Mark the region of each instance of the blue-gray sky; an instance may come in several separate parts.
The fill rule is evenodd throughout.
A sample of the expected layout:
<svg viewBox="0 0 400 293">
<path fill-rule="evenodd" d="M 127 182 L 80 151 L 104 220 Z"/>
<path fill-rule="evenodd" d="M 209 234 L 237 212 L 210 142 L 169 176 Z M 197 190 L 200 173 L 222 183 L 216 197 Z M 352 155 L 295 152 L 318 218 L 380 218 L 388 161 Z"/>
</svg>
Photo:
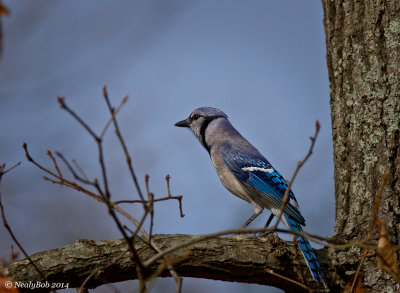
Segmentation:
<svg viewBox="0 0 400 293">
<path fill-rule="evenodd" d="M 174 123 L 187 117 L 194 108 L 211 105 L 226 112 L 234 126 L 263 153 L 285 178 L 290 178 L 297 163 L 307 152 L 317 119 L 323 125 L 313 154 L 298 176 L 293 188 L 307 222 L 306 231 L 326 236 L 333 233 L 334 209 L 333 165 L 328 76 L 326 66 L 322 7 L 320 1 L 197 1 L 175 0 L 127 1 L 60 1 L 40 0 L 4 1 L 12 14 L 3 20 L 3 52 L 0 62 L 0 161 L 9 165 L 22 160 L 22 165 L 4 178 L 1 189 L 8 219 L 16 234 L 28 251 L 32 253 L 69 244 L 80 238 L 105 239 L 121 237 L 104 206 L 77 192 L 45 182 L 42 178 L 43 173 L 25 160 L 21 142 L 27 142 L 33 156 L 48 166 L 52 166 L 45 154 L 47 149 L 60 151 L 68 158 L 75 158 L 90 176 L 100 176 L 95 143 L 73 119 L 59 108 L 56 98 L 64 93 L 67 102 L 99 132 L 109 117 L 101 94 L 101 86 L 107 83 L 112 103 L 117 104 L 127 92 L 131 97 L 118 116 L 140 182 L 144 187 L 144 174 L 149 173 L 151 189 L 158 197 L 166 194 L 165 175 L 170 173 L 172 194 L 183 195 L 184 218 L 180 218 L 176 201 L 156 205 L 155 233 L 199 234 L 240 227 L 253 211 L 252 206 L 231 195 L 218 180 L 207 153 L 189 131 L 173 127 Z M 124 199 L 137 197 L 128 174 L 120 148 L 111 131 L 105 137 L 106 158 L 114 199 Z M 186 279 L 183 292 L 279 292 L 264 286 Z M 11 240 L 4 228 L 0 228 L 0 256 L 8 256 Z M 167 279 L 156 282 L 155 293 L 173 287 L 173 280 Z M 264 212 L 251 227 L 261 227 L 270 213 Z M 110 292 L 109 288 L 101 287 L 95 292 Z M 136 282 L 121 285 L 124 291 Z M 128 207 L 131 213 L 137 213 L 138 209 Z"/>
</svg>

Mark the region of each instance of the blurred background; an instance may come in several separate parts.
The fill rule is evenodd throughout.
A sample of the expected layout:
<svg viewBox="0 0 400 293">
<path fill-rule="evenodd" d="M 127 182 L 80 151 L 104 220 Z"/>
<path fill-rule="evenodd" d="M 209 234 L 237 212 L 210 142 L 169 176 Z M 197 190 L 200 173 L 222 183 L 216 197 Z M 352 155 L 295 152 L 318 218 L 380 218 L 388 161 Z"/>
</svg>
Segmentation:
<svg viewBox="0 0 400 293">
<path fill-rule="evenodd" d="M 67 245 L 81 238 L 100 240 L 122 237 L 104 206 L 82 194 L 43 180 L 44 173 L 25 160 L 22 143 L 26 141 L 33 157 L 46 166 L 53 167 L 46 154 L 47 149 L 61 151 L 67 159 L 75 158 L 90 178 L 100 177 L 95 143 L 80 125 L 58 106 L 57 95 L 65 95 L 67 103 L 99 134 L 109 117 L 102 95 L 101 85 L 107 84 L 112 104 L 117 105 L 125 94 L 129 93 L 130 98 L 118 115 L 120 126 L 132 156 L 135 170 L 144 189 L 144 174 L 150 174 L 150 189 L 158 198 L 166 195 L 165 175 L 170 174 L 172 195 L 184 195 L 183 204 L 184 218 L 180 218 L 177 201 L 163 202 L 156 205 L 154 233 L 199 234 L 240 227 L 254 211 L 251 205 L 231 195 L 222 185 L 216 175 L 208 155 L 189 130 L 173 127 L 174 123 L 185 118 L 197 107 L 210 106 L 222 109 L 236 128 L 267 157 L 286 179 L 291 177 L 297 162 L 307 153 L 317 118 L 322 126 L 312 157 L 300 171 L 293 188 L 307 222 L 306 231 L 324 236 L 333 234 L 334 216 L 333 165 L 328 76 L 326 66 L 322 7 L 320 1 L 214 1 L 164 0 L 134 1 L 99 1 L 3 0 L 11 15 L 2 19 L 3 33 L 3 50 L 0 63 L 0 161 L 10 166 L 20 160 L 21 165 L 2 179 L 1 188 L 7 218 L 16 235 L 30 254 Z M 127 170 L 123 153 L 111 129 L 105 136 L 105 153 L 113 199 L 136 199 L 137 195 Z M 282 292 L 277 289 L 265 286 L 185 278 L 182 292 Z M 4 228 L 0 226 L 0 257 L 9 257 L 12 241 Z M 172 278 L 156 281 L 153 292 L 173 292 L 175 284 Z M 115 285 L 123 292 L 135 292 L 136 280 Z M 270 213 L 265 211 L 250 227 L 262 227 Z M 140 217 L 140 207 L 124 206 L 133 216 Z M 97 288 L 94 292 L 113 292 L 107 285 Z M 64 167 L 64 175 L 70 176 Z"/>
</svg>

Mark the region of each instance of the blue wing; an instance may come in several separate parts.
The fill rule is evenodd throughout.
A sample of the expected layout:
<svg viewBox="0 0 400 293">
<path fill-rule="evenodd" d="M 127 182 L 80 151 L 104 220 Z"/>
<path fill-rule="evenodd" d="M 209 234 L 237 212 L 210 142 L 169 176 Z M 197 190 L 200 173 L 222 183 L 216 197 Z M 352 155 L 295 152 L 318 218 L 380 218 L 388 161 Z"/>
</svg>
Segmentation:
<svg viewBox="0 0 400 293">
<path fill-rule="evenodd" d="M 228 144 L 226 144 L 220 148 L 220 153 L 224 162 L 247 191 L 254 196 L 257 197 L 261 196 L 273 204 L 279 209 L 282 205 L 283 198 L 287 187 L 287 183 L 278 171 L 261 155 L 253 156 L 255 155 L 235 150 Z M 296 208 L 297 202 L 292 191 L 289 192 L 290 199 L 285 208 L 284 212 L 294 218 L 300 225 L 305 225 L 305 221 L 297 207 Z"/>
</svg>

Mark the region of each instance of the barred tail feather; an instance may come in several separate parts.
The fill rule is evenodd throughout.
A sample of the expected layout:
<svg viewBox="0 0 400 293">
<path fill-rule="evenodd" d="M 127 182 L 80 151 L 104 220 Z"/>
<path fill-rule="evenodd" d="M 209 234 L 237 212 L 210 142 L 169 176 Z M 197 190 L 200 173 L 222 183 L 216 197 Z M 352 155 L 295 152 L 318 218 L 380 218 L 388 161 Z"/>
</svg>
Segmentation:
<svg viewBox="0 0 400 293">
<path fill-rule="evenodd" d="M 326 288 L 327 288 L 326 282 L 320 265 L 314 252 L 309 242 L 306 238 L 296 235 L 296 240 L 299 240 L 298 245 L 303 255 L 307 265 L 315 281 L 321 284 Z M 289 215 L 285 215 L 285 218 L 288 224 L 290 229 L 294 231 L 303 231 L 301 225 Z"/>
</svg>

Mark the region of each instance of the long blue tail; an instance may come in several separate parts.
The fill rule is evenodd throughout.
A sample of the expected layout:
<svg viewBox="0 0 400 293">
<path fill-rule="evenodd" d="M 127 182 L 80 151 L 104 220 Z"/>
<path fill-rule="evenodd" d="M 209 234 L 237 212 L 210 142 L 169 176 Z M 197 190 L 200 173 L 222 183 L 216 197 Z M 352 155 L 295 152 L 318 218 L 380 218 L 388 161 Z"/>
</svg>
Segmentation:
<svg viewBox="0 0 400 293">
<path fill-rule="evenodd" d="M 312 248 L 309 242 L 306 238 L 296 235 L 296 240 L 298 240 L 299 238 L 298 245 L 306 261 L 308 267 L 315 281 L 323 285 L 327 288 L 326 282 L 320 265 Z M 303 231 L 302 227 L 294 218 L 289 215 L 285 213 L 284 216 L 288 224 L 290 229 L 294 231 Z"/>
</svg>

